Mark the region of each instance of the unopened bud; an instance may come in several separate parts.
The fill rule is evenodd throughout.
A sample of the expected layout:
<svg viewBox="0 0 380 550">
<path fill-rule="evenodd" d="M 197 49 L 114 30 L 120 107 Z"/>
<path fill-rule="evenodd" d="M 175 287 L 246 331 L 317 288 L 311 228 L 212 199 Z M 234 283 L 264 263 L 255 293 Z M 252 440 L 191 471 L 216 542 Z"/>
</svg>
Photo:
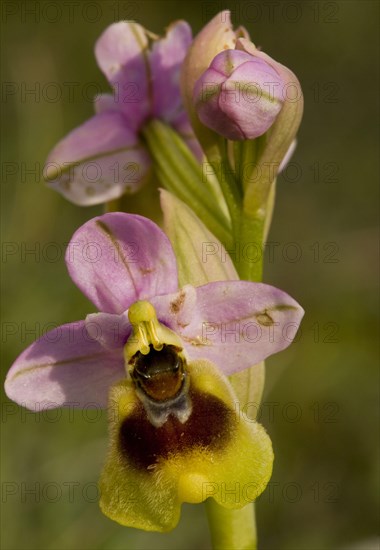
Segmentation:
<svg viewBox="0 0 380 550">
<path fill-rule="evenodd" d="M 214 58 L 209 67 L 201 76 L 195 84 L 193 97 L 197 114 L 204 125 L 225 137 L 232 140 L 238 140 L 253 139 L 265 133 L 273 124 L 283 105 L 283 80 L 272 66 L 262 59 L 244 51 L 228 49 L 221 52 Z"/>
</svg>

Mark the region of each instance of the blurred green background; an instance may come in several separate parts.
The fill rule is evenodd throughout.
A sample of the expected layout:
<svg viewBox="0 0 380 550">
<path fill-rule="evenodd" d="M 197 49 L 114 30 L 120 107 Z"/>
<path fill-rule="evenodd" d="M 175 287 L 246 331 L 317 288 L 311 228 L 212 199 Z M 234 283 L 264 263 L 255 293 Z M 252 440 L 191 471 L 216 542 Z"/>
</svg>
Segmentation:
<svg viewBox="0 0 380 550">
<path fill-rule="evenodd" d="M 180 2 L 176 1 L 14 2 L 3 0 L 2 7 L 2 234 L 2 372 L 4 377 L 14 358 L 41 333 L 55 325 L 83 318 L 94 309 L 69 280 L 63 259 L 64 247 L 77 227 L 101 211 L 100 207 L 80 209 L 44 187 L 40 171 L 49 151 L 59 139 L 94 113 L 90 97 L 109 88 L 92 55 L 94 42 L 106 26 L 117 19 L 135 19 L 158 34 L 174 19 L 185 18 L 196 32 L 222 7 L 234 10 L 233 22 L 247 26 L 255 43 L 297 73 L 305 93 L 305 113 L 296 153 L 287 171 L 279 179 L 275 215 L 270 237 L 273 253 L 266 261 L 265 281 L 285 289 L 304 306 L 306 313 L 299 339 L 290 349 L 268 360 L 266 389 L 260 419 L 272 438 L 276 456 L 274 473 L 270 486 L 256 505 L 261 550 L 379 549 L 376 537 L 378 506 L 378 468 L 377 273 L 377 170 L 378 148 L 376 125 L 378 98 L 378 3 L 369 1 L 243 2 Z M 159 535 L 123 528 L 102 516 L 97 505 L 96 484 L 107 444 L 105 415 L 97 416 L 92 411 L 58 411 L 35 415 L 10 403 L 2 394 L 2 511 L 1 537 L 3 550 L 174 549 L 211 548 L 202 506 L 185 506 L 180 524 L 171 534 Z M 131 200 L 131 209 L 158 215 L 157 200 L 154 187 Z M 67 83 L 75 83 L 73 96 L 69 96 Z"/>
</svg>

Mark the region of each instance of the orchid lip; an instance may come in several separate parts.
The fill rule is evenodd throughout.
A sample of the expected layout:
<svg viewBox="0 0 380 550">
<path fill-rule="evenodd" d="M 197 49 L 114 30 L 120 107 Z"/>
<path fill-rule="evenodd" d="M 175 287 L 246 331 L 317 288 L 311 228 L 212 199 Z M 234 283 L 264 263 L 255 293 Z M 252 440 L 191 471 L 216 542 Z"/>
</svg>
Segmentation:
<svg viewBox="0 0 380 550">
<path fill-rule="evenodd" d="M 224 483 L 255 486 L 255 491 L 251 501 L 259 495 L 269 481 L 272 469 L 273 453 L 270 440 L 265 431 L 260 425 L 238 417 L 234 405 L 234 394 L 226 378 L 222 376 L 216 366 L 206 361 L 195 361 L 188 364 L 188 372 L 190 383 L 188 395 L 192 403 L 191 415 L 183 422 L 177 414 L 171 414 L 161 423 L 155 425 L 138 396 L 131 380 L 122 381 L 111 389 L 110 405 L 115 423 L 112 428 L 109 454 L 100 481 L 101 496 L 100 507 L 106 515 L 124 525 L 163 532 L 170 530 L 178 523 L 182 502 L 200 503 L 210 496 L 224 507 L 238 509 L 249 502 L 238 502 L 231 498 L 227 501 L 218 493 L 210 495 L 204 492 L 205 482 L 215 486 Z M 116 498 L 115 485 L 123 496 L 130 495 L 132 486 L 134 498 Z M 238 461 L 236 449 L 244 449 Z"/>
</svg>

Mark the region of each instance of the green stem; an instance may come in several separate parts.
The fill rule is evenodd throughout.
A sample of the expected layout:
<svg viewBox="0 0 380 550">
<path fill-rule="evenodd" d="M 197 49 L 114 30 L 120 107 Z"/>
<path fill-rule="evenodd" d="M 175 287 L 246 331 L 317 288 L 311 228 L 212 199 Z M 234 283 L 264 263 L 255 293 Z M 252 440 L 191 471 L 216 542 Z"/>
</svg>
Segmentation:
<svg viewBox="0 0 380 550">
<path fill-rule="evenodd" d="M 259 178 L 262 168 L 259 161 L 261 153 L 265 145 L 266 140 L 266 136 L 265 134 L 253 140 L 242 141 L 240 145 L 240 158 L 241 166 L 240 170 L 242 187 L 245 193 L 247 186 L 254 185 Z"/>
<path fill-rule="evenodd" d="M 214 499 L 208 498 L 205 503 L 213 547 L 214 550 L 256 550 L 257 544 L 255 517 L 253 503 L 246 506 L 239 510 L 230 510 L 223 507 L 216 503 Z"/>
<path fill-rule="evenodd" d="M 235 236 L 239 221 L 240 213 L 242 206 L 242 195 L 234 169 L 231 165 L 228 153 L 228 141 L 222 137 L 219 142 L 213 147 L 208 150 L 207 159 L 216 175 L 218 179 L 219 185 L 225 200 L 231 220 L 232 235 Z"/>
<path fill-rule="evenodd" d="M 251 281 L 258 282 L 262 280 L 263 268 L 263 257 L 264 249 L 263 245 L 265 221 L 265 217 L 259 215 L 252 217 L 248 216 L 244 211 L 241 213 L 239 227 L 235 238 L 237 245 L 236 250 L 237 252 L 234 258 L 235 262 L 235 266 L 241 279 Z"/>
<path fill-rule="evenodd" d="M 255 517 L 254 502 L 239 510 L 233 510 L 227 509 L 218 504 L 214 499 L 210 498 L 205 503 L 212 543 L 214 550 L 257 550 L 257 535 Z M 263 262 L 263 243 L 265 223 L 265 217 L 258 216 L 251 218 L 241 210 L 240 215 L 240 221 L 234 243 L 240 244 L 239 253 L 235 255 L 235 264 L 240 278 L 258 282 L 262 280 Z M 265 371 L 263 363 L 252 368 L 250 375 L 254 377 L 258 375 L 253 370 L 259 366 L 259 375 L 261 383 L 261 391 L 258 392 L 256 401 L 259 402 L 263 388 Z M 248 246 L 254 244 L 258 255 L 255 262 L 250 261 Z M 240 380 L 230 380 L 239 395 L 239 388 Z M 242 382 L 249 386 L 251 381 L 249 377 Z"/>
</svg>

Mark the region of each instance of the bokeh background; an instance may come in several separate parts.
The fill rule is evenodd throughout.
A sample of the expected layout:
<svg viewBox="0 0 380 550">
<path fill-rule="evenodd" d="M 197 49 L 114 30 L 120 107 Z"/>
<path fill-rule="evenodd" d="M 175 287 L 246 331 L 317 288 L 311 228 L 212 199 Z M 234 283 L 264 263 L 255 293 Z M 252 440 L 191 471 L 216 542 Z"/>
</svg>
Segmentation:
<svg viewBox="0 0 380 550">
<path fill-rule="evenodd" d="M 378 507 L 378 470 L 377 271 L 377 175 L 378 145 L 376 129 L 378 97 L 378 2 L 362 0 L 287 2 L 151 1 L 17 2 L 2 0 L 2 14 L 2 241 L 2 377 L 17 355 L 38 336 L 55 325 L 79 319 L 94 309 L 69 280 L 63 259 L 64 247 L 77 227 L 102 211 L 100 207 L 79 209 L 43 185 L 41 171 L 48 152 L 59 139 L 93 114 L 91 99 L 96 92 L 109 90 L 93 56 L 93 44 L 107 24 L 120 19 L 135 19 L 158 34 L 174 19 L 185 18 L 196 32 L 221 8 L 232 8 L 234 23 L 246 25 L 255 43 L 297 73 L 305 93 L 305 111 L 297 149 L 289 169 L 279 178 L 276 210 L 270 237 L 273 255 L 266 260 L 265 281 L 285 289 L 304 306 L 306 313 L 298 341 L 291 348 L 267 361 L 267 382 L 260 418 L 272 438 L 276 456 L 274 474 L 269 488 L 257 502 L 257 517 L 261 550 L 379 549 L 376 536 Z M 2 496 L 1 537 L 4 550 L 176 549 L 211 548 L 202 506 L 185 506 L 180 524 L 171 534 L 159 535 L 123 528 L 102 516 L 98 508 L 96 484 L 107 444 L 105 415 L 90 411 L 59 411 L 34 415 L 10 403 L 3 394 L 2 413 Z M 159 215 L 155 186 L 131 200 L 131 210 Z M 75 83 L 70 96 L 67 83 Z"/>
</svg>

